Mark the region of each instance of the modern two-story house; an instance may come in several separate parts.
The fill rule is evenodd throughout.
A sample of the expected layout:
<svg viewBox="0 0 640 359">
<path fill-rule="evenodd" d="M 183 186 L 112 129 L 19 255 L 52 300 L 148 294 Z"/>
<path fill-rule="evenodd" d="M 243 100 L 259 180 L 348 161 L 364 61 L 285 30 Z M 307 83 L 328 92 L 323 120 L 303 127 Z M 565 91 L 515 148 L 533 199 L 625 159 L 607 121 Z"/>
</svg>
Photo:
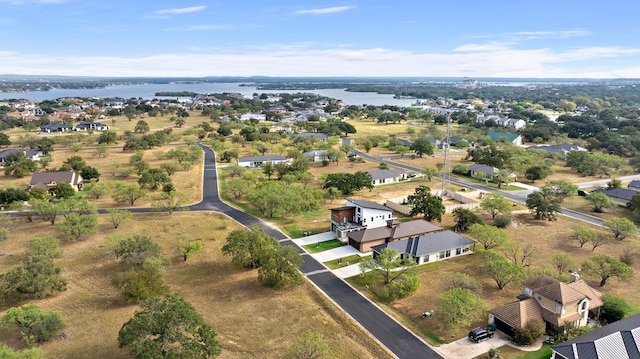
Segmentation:
<svg viewBox="0 0 640 359">
<path fill-rule="evenodd" d="M 343 242 L 347 242 L 348 238 L 348 233 L 369 228 L 383 227 L 387 225 L 387 221 L 394 219 L 393 215 L 393 211 L 389 208 L 374 202 L 362 200 L 350 199 L 346 199 L 346 205 L 344 206 L 331 209 L 331 231 L 335 233 L 337 239 Z"/>
<path fill-rule="evenodd" d="M 591 287 L 575 273 L 571 273 L 571 283 L 565 283 L 545 275 L 529 279 L 523 282 L 523 291 L 517 298 L 519 300 L 490 310 L 488 323 L 507 334 L 513 336 L 516 330 L 522 329 L 529 320 L 538 319 L 546 322 L 547 331 L 562 332 L 568 328 L 584 327 L 588 323 L 590 316 L 597 316 L 600 308 L 603 304 L 601 293 Z"/>
</svg>

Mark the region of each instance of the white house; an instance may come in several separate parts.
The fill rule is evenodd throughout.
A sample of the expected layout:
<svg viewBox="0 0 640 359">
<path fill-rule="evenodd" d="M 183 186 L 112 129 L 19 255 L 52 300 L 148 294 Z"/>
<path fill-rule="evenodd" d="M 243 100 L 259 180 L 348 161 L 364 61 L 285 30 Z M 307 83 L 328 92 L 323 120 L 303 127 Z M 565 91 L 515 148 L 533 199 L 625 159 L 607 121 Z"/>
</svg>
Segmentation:
<svg viewBox="0 0 640 359">
<path fill-rule="evenodd" d="M 452 231 L 448 230 L 439 232 L 425 234 L 418 237 L 397 241 L 390 242 L 372 247 L 374 260 L 380 254 L 383 249 L 388 248 L 395 250 L 399 253 L 402 259 L 408 259 L 415 260 L 418 265 L 447 259 L 472 253 L 471 248 L 477 242 Z"/>
<path fill-rule="evenodd" d="M 238 166 L 249 168 L 253 168 L 262 167 L 266 163 L 270 163 L 274 164 L 283 163 L 292 164 L 292 159 L 281 156 L 249 156 L 245 157 L 238 158 Z"/>
<path fill-rule="evenodd" d="M 34 161 L 39 161 L 42 154 L 43 153 L 35 149 L 24 149 L 8 148 L 10 149 L 0 150 L 0 166 L 3 166 L 6 162 L 6 157 L 13 153 L 22 153 L 25 157 Z"/>
<path fill-rule="evenodd" d="M 90 130 L 105 131 L 110 129 L 111 128 L 107 125 L 99 122 L 79 122 L 74 129 L 74 131 L 85 131 Z"/>
<path fill-rule="evenodd" d="M 403 180 L 407 180 L 407 174 L 399 170 L 393 169 L 388 169 L 386 170 L 374 170 L 368 172 L 372 179 L 372 184 L 375 186 L 386 184 L 397 183 Z"/>
<path fill-rule="evenodd" d="M 345 206 L 334 208 L 331 209 L 331 231 L 335 233 L 337 238 L 345 243 L 348 239 L 347 235 L 349 232 L 361 230 L 367 228 L 374 228 L 387 226 L 387 221 L 395 218 L 391 209 L 377 203 L 369 201 L 352 199 L 347 199 Z"/>
<path fill-rule="evenodd" d="M 304 152 L 303 154 L 303 158 L 308 161 L 311 162 L 319 162 L 330 159 L 329 158 L 328 154 L 328 150 L 315 150 L 313 151 Z"/>
<path fill-rule="evenodd" d="M 505 127 L 512 127 L 518 130 L 522 129 L 522 128 L 526 127 L 526 121 L 519 119 L 514 119 L 506 117 L 502 118 L 496 115 L 492 115 L 488 116 L 479 116 L 476 120 L 477 123 L 484 124 L 487 120 L 492 120 L 498 125 Z"/>
<path fill-rule="evenodd" d="M 259 122 L 266 121 L 266 114 L 258 113 L 248 113 L 240 116 L 240 120 L 242 121 L 246 121 L 252 119 L 258 120 Z"/>
</svg>

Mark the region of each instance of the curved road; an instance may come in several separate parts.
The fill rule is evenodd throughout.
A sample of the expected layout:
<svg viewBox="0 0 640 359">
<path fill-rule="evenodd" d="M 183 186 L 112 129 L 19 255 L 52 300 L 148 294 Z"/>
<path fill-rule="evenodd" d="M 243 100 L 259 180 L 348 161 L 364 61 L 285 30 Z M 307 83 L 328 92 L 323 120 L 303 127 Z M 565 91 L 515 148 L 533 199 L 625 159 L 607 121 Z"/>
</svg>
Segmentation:
<svg viewBox="0 0 640 359">
<path fill-rule="evenodd" d="M 488 193 L 500 192 L 504 197 L 516 202 L 524 204 L 526 201 L 526 196 L 522 196 L 519 192 L 499 190 L 478 183 L 465 180 L 460 178 L 449 176 L 448 181 L 464 187 L 469 187 L 476 188 L 485 192 Z M 357 150 L 354 150 L 358 155 L 369 160 L 379 162 L 385 161 L 388 165 L 416 172 L 421 172 L 424 170 L 421 168 L 390 160 L 387 157 L 375 156 L 370 155 Z M 583 221 L 601 227 L 603 220 L 597 217 L 576 211 L 564 208 L 562 208 L 560 212 L 561 214 L 571 218 Z M 440 178 L 443 176 L 439 175 L 435 176 Z"/>
<path fill-rule="evenodd" d="M 410 359 L 421 358 L 429 359 L 442 357 L 434 351 L 423 341 L 396 321 L 341 279 L 337 277 L 321 263 L 310 256 L 295 244 L 283 233 L 277 229 L 266 224 L 259 219 L 241 211 L 221 201 L 218 191 L 217 174 L 214 151 L 207 147 L 200 145 L 205 154 L 203 180 L 203 199 L 200 203 L 187 207 L 193 211 L 217 211 L 229 216 L 245 226 L 257 225 L 263 228 L 267 234 L 279 240 L 282 245 L 292 246 L 300 252 L 304 261 L 300 270 L 306 277 L 373 336 L 397 357 Z"/>
</svg>

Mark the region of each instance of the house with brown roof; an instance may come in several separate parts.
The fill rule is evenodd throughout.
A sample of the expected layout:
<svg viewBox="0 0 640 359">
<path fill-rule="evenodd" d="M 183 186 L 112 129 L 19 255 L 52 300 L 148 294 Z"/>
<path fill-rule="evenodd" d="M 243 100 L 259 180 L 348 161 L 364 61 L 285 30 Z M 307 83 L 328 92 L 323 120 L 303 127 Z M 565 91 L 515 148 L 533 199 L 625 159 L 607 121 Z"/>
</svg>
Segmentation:
<svg viewBox="0 0 640 359">
<path fill-rule="evenodd" d="M 534 319 L 544 320 L 549 331 L 563 331 L 567 328 L 580 327 L 587 325 L 590 317 L 598 316 L 599 308 L 603 305 L 602 293 L 591 287 L 575 273 L 571 273 L 571 283 L 565 283 L 546 275 L 532 278 L 523 282 L 523 291 L 518 297 L 518 301 L 514 302 L 492 309 L 489 314 L 489 324 L 494 325 L 498 329 L 509 335 L 513 336 L 516 330 L 522 329 L 527 322 Z"/>
<path fill-rule="evenodd" d="M 352 231 L 347 234 L 349 245 L 357 249 L 362 253 L 372 251 L 372 247 L 396 241 L 417 237 L 427 233 L 431 233 L 440 231 L 444 228 L 435 225 L 423 219 L 415 220 L 407 222 L 400 222 L 396 219 L 391 219 L 386 221 L 388 225 L 379 227 L 361 229 L 357 231 Z"/>
<path fill-rule="evenodd" d="M 81 175 L 73 171 L 64 171 L 62 172 L 42 172 L 33 174 L 30 182 L 29 189 L 36 188 L 43 188 L 50 190 L 56 187 L 60 183 L 68 183 L 77 191 L 82 190 L 83 186 L 83 179 Z"/>
</svg>

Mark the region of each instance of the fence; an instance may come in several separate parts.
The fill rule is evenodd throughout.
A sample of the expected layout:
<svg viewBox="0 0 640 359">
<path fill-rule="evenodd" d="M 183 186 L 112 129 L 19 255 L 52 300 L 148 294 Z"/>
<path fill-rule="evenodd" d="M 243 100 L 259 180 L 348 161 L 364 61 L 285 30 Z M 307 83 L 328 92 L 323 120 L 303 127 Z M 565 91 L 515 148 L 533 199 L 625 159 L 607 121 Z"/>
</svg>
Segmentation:
<svg viewBox="0 0 640 359">
<path fill-rule="evenodd" d="M 462 203 L 447 205 L 445 205 L 445 213 L 451 213 L 457 208 L 462 208 L 471 210 L 480 206 L 480 202 L 476 201 L 475 200 L 461 195 L 455 192 L 446 191 L 444 198 L 450 198 L 456 201 Z M 411 208 L 408 206 L 406 206 L 407 201 L 407 197 L 406 196 L 402 197 L 398 197 L 385 200 L 385 205 L 393 210 L 405 215 L 409 215 Z M 433 193 L 437 195 L 440 193 Z"/>
</svg>

